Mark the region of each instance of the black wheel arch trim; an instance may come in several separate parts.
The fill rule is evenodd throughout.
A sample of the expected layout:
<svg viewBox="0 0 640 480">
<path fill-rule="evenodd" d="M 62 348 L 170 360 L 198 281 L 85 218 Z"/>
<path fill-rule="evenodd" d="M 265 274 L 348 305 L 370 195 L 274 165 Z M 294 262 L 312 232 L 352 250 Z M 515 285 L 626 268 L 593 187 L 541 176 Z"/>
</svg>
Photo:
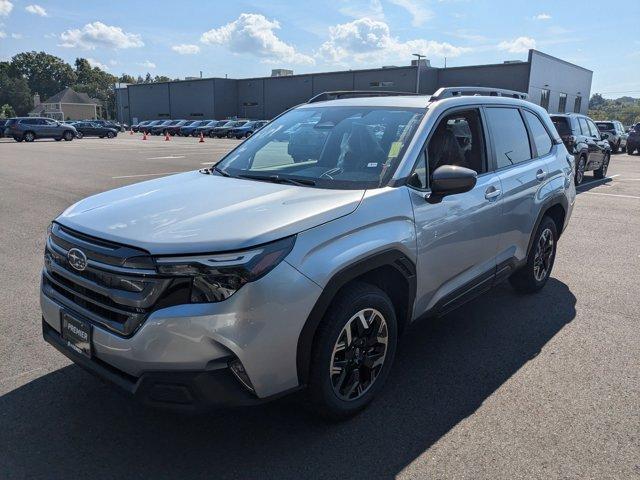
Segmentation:
<svg viewBox="0 0 640 480">
<path fill-rule="evenodd" d="M 559 204 L 564 209 L 565 215 L 565 220 L 564 222 L 566 225 L 566 215 L 569 209 L 568 200 L 564 194 L 557 194 L 543 202 L 540 209 L 530 237 L 527 249 L 527 257 L 529 254 L 532 247 L 535 235 L 542 220 L 549 209 Z M 564 228 L 564 224 L 558 229 L 558 239 L 561 235 Z"/>
<path fill-rule="evenodd" d="M 345 267 L 333 275 L 327 283 L 306 320 L 298 339 L 296 360 L 298 377 L 301 386 L 307 383 L 309 371 L 312 347 L 317 329 L 332 301 L 341 288 L 351 281 L 378 268 L 388 266 L 395 268 L 407 281 L 409 288 L 406 310 L 406 318 L 398 319 L 400 325 L 407 325 L 411 319 L 416 293 L 416 268 L 414 262 L 407 257 L 404 253 L 396 249 L 389 249 L 361 259 Z"/>
</svg>

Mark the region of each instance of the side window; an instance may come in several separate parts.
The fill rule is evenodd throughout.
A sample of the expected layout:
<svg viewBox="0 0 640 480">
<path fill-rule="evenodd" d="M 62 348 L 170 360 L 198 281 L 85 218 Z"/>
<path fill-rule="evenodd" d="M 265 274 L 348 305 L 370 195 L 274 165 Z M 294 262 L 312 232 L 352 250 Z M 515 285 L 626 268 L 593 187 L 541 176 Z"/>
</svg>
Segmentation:
<svg viewBox="0 0 640 480">
<path fill-rule="evenodd" d="M 552 141 L 547 131 L 538 117 L 531 112 L 524 110 L 524 115 L 530 128 L 538 156 L 543 156 L 549 153 L 552 147 Z"/>
<path fill-rule="evenodd" d="M 591 136 L 588 125 L 587 124 L 586 119 L 585 119 L 581 117 L 579 118 L 578 118 L 581 134 L 587 136 Z"/>
<path fill-rule="evenodd" d="M 486 108 L 489 129 L 493 138 L 497 164 L 497 168 L 502 168 L 529 160 L 532 156 L 527 132 L 522 118 L 518 109 L 512 108 Z"/>
<path fill-rule="evenodd" d="M 590 135 L 594 138 L 600 138 L 600 133 L 598 129 L 594 123 L 590 120 L 587 119 L 587 122 L 591 133 Z"/>
<path fill-rule="evenodd" d="M 478 109 L 473 109 L 458 112 L 448 115 L 439 122 L 430 139 L 427 147 L 428 173 L 429 177 L 439 167 L 445 165 L 459 166 L 471 169 L 480 174 L 486 172 L 485 149 L 483 131 Z"/>
</svg>

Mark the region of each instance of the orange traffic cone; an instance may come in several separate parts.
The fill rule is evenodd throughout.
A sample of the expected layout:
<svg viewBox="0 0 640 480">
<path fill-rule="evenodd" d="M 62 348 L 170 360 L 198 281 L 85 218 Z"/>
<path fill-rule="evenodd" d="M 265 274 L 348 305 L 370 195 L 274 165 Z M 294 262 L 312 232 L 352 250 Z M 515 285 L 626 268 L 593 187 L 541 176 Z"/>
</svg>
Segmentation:
<svg viewBox="0 0 640 480">
<path fill-rule="evenodd" d="M 165 132 L 165 139 L 163 140 L 167 141 L 170 141 L 169 133 L 167 132 Z"/>
<path fill-rule="evenodd" d="M 200 132 L 200 136 L 199 143 L 204 143 L 204 137 L 202 132 Z"/>
<path fill-rule="evenodd" d="M 142 140 L 147 140 L 147 132 L 145 131 L 144 130 Z"/>
</svg>

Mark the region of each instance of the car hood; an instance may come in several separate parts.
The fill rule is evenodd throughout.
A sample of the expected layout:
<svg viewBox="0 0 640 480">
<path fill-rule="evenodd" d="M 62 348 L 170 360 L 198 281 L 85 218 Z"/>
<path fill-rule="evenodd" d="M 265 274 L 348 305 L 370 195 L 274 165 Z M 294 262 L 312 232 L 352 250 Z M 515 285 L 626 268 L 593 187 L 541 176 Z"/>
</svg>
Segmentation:
<svg viewBox="0 0 640 480">
<path fill-rule="evenodd" d="M 131 185 L 91 196 L 71 206 L 56 219 L 58 223 L 83 233 L 100 238 L 145 249 L 153 254 L 175 254 L 216 252 L 243 249 L 289 236 L 353 212 L 363 197 L 364 190 L 330 190 L 224 177 L 204 174 L 194 171 Z"/>
</svg>

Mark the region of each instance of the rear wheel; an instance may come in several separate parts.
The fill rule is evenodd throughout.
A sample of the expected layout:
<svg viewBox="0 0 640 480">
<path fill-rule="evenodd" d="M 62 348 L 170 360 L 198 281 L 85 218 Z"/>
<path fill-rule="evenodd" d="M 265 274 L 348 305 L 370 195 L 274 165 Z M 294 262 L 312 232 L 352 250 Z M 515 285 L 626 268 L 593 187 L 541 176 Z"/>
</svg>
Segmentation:
<svg viewBox="0 0 640 480">
<path fill-rule="evenodd" d="M 551 273 L 555 258 L 558 234 L 555 222 L 548 216 L 544 216 L 535 234 L 531 248 L 528 255 L 526 265 L 512 275 L 509 279 L 512 286 L 517 290 L 523 293 L 532 293 L 537 291 L 544 287 Z"/>
<path fill-rule="evenodd" d="M 82 132 L 78 131 L 76 134 L 76 138 L 81 139 L 82 139 L 84 135 L 83 134 Z"/>
<path fill-rule="evenodd" d="M 321 415 L 331 419 L 339 419 L 354 415 L 368 405 L 383 386 L 394 359 L 397 339 L 397 321 L 392 302 L 384 292 L 375 286 L 364 283 L 354 283 L 342 290 L 334 300 L 322 321 L 315 336 L 310 368 L 309 385 L 309 393 L 312 404 Z"/>
<path fill-rule="evenodd" d="M 583 182 L 584 178 L 585 169 L 586 163 L 585 159 L 582 155 L 578 161 L 577 168 L 576 166 L 575 181 L 575 185 L 577 186 L 581 184 Z"/>
<path fill-rule="evenodd" d="M 66 141 L 72 141 L 74 137 L 74 133 L 71 131 L 65 131 L 63 134 L 63 139 Z"/>
<path fill-rule="evenodd" d="M 600 168 L 599 169 L 594 171 L 594 174 L 595 178 L 600 179 L 605 178 L 607 173 L 608 167 L 610 160 L 610 154 L 606 154 L 602 164 Z"/>
<path fill-rule="evenodd" d="M 35 139 L 35 134 L 32 132 L 29 131 L 24 133 L 23 138 L 25 142 L 33 142 Z"/>
</svg>

